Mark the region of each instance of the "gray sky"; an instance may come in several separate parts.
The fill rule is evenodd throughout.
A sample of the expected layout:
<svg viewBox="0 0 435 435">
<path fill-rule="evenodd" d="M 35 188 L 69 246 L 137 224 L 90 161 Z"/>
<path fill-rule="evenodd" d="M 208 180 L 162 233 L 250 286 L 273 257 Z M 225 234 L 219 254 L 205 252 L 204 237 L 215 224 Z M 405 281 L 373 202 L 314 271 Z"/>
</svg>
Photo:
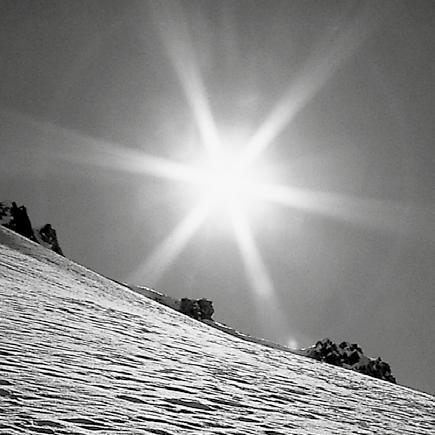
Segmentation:
<svg viewBox="0 0 435 435">
<path fill-rule="evenodd" d="M 52 223 L 57 230 L 62 248 L 68 257 L 117 280 L 134 280 L 177 297 L 208 297 L 214 301 L 217 319 L 241 330 L 276 341 L 306 346 L 323 337 L 359 343 L 368 354 L 388 360 L 399 382 L 434 393 L 435 219 L 434 100 L 435 78 L 434 45 L 435 7 L 432 1 L 393 2 L 191 1 L 187 2 L 79 1 L 0 1 L 0 199 L 11 199 L 27 206 L 34 224 Z M 268 202 L 261 214 L 246 215 L 264 270 L 247 267 L 230 224 L 224 219 L 207 219 L 160 277 L 152 267 L 142 268 L 159 245 L 195 207 L 196 199 L 184 182 L 157 177 L 149 155 L 190 165 L 204 151 L 196 108 L 209 108 L 220 138 L 249 138 L 264 125 L 274 125 L 268 145 L 257 160 L 265 162 L 274 179 L 307 195 L 291 206 Z M 275 290 L 265 301 L 255 293 L 256 280 L 267 274 Z M 148 157 L 141 170 L 143 152 Z"/>
</svg>

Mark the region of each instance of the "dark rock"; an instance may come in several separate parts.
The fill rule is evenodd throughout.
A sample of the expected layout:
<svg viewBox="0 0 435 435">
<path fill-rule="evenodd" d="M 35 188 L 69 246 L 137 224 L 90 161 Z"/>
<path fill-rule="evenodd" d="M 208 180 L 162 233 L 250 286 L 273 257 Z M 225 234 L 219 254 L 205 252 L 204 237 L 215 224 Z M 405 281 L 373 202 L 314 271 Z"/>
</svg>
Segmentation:
<svg viewBox="0 0 435 435">
<path fill-rule="evenodd" d="M 210 300 L 204 299 L 195 300 L 187 298 L 182 298 L 180 305 L 180 312 L 198 320 L 211 320 L 214 309 Z"/>
<path fill-rule="evenodd" d="M 36 239 L 34 233 L 26 208 L 23 206 L 17 207 L 17 203 L 12 202 L 10 213 L 12 218 L 8 224 L 5 224 L 6 227 L 36 242 Z"/>
<path fill-rule="evenodd" d="M 352 365 L 356 364 L 360 360 L 360 356 L 358 352 L 357 351 L 353 351 L 355 352 L 352 352 L 348 359 L 348 360 L 347 364 Z"/>
<path fill-rule="evenodd" d="M 57 235 L 55 229 L 49 224 L 44 225 L 44 226 L 37 230 L 37 234 L 38 234 L 42 242 L 43 242 L 48 245 L 49 248 L 55 252 L 61 255 L 63 255 L 63 253 L 58 242 Z"/>
<path fill-rule="evenodd" d="M 58 242 L 56 232 L 49 223 L 38 229 L 34 229 L 32 225 L 25 206 L 18 207 L 15 202 L 3 201 L 5 202 L 0 202 L 0 225 L 1 225 L 27 238 L 48 248 L 61 255 L 63 255 L 62 251 Z"/>
<path fill-rule="evenodd" d="M 377 378 L 389 381 L 396 384 L 396 380 L 394 376 L 392 376 L 391 371 L 389 364 L 383 361 L 378 357 L 376 360 L 372 359 L 367 364 L 357 368 L 358 371 L 367 375 Z"/>
<path fill-rule="evenodd" d="M 181 301 L 180 310 L 182 313 L 194 318 L 198 320 L 201 318 L 201 313 L 199 305 L 197 301 L 187 298 L 182 298 Z"/>
<path fill-rule="evenodd" d="M 317 342 L 314 346 L 301 350 L 305 355 L 320 361 L 358 371 L 359 372 L 374 377 L 396 383 L 396 379 L 392 376 L 389 364 L 381 360 L 381 358 L 374 359 L 366 357 L 361 348 L 355 343 L 351 344 L 347 342 L 343 342 L 337 345 L 327 338 Z"/>
<path fill-rule="evenodd" d="M 211 301 L 204 298 L 202 298 L 197 301 L 199 305 L 201 313 L 201 319 L 204 320 L 212 320 L 212 316 L 214 313 L 214 309 Z"/>
</svg>

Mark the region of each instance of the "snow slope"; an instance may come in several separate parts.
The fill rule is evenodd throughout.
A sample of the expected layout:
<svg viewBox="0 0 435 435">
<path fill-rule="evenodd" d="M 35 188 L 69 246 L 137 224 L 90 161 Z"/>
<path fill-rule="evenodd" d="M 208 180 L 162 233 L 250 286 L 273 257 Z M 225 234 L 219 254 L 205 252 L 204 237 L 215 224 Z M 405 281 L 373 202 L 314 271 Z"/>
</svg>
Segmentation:
<svg viewBox="0 0 435 435">
<path fill-rule="evenodd" d="M 435 429 L 433 396 L 309 359 L 232 337 L 146 298 L 5 229 L 0 228 L 0 434 L 24 434 L 351 434 L 433 434 Z"/>
</svg>

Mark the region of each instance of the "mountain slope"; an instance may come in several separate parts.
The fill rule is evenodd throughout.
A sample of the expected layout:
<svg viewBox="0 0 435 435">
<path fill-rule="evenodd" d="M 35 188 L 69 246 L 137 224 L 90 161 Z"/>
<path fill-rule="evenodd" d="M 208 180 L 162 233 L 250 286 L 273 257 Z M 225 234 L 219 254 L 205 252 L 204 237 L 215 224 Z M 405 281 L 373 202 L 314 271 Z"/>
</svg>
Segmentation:
<svg viewBox="0 0 435 435">
<path fill-rule="evenodd" d="M 2 201 L 0 204 L 0 225 L 12 230 L 17 233 L 52 250 L 58 254 L 63 255 L 63 253 L 58 241 L 56 231 L 50 224 L 46 224 L 39 228 L 35 228 L 33 227 L 25 206 L 18 207 L 16 203 L 12 201 Z"/>
<path fill-rule="evenodd" d="M 180 300 L 147 287 L 135 285 L 122 284 L 132 290 L 166 306 L 203 322 L 212 327 L 243 340 L 291 353 L 312 358 L 372 376 L 376 378 L 386 380 L 390 382 L 396 383 L 396 379 L 392 376 L 390 366 L 379 357 L 375 359 L 366 356 L 358 345 L 353 343 L 343 342 L 338 345 L 334 343 L 329 339 L 324 339 L 319 341 L 314 345 L 307 348 L 297 349 L 291 349 L 286 346 L 280 345 L 264 339 L 250 336 L 234 329 L 229 326 L 216 321 L 212 317 L 214 310 L 212 302 L 206 299 L 199 299 L 197 300 L 185 298 Z"/>
<path fill-rule="evenodd" d="M 5 229 L 0 227 L 0 327 L 2 332 L 0 342 L 0 433 L 5 434 L 107 434 L 259 434 L 432 434 L 435 397 L 305 358 L 231 337 L 135 293 Z"/>
</svg>

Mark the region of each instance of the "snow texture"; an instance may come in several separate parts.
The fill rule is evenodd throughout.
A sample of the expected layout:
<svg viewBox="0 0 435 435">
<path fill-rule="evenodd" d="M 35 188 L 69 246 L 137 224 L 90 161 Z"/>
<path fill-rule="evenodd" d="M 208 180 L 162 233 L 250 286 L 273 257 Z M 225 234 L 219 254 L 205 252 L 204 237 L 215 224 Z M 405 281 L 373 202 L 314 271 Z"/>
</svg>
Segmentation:
<svg viewBox="0 0 435 435">
<path fill-rule="evenodd" d="M 379 357 L 375 359 L 366 356 L 358 345 L 345 342 L 337 345 L 329 339 L 324 339 L 319 341 L 314 345 L 308 348 L 298 349 L 292 349 L 286 346 L 280 345 L 261 338 L 253 337 L 236 330 L 224 324 L 215 321 L 210 317 L 204 318 L 192 315 L 193 313 L 183 310 L 182 303 L 183 301 L 164 294 L 148 287 L 134 285 L 122 284 L 127 286 L 132 290 L 173 309 L 188 315 L 226 333 L 237 337 L 243 340 L 259 344 L 291 353 L 308 357 L 352 370 L 381 379 L 396 383 L 396 379 L 392 376 L 390 366 Z M 205 300 L 208 304 L 212 305 L 210 301 Z"/>
<path fill-rule="evenodd" d="M 232 337 L 142 296 L 4 228 L 0 228 L 0 358 L 0 433 L 6 435 L 27 434 L 284 434 L 433 434 L 435 430 L 433 396 L 303 357 Z"/>
</svg>

